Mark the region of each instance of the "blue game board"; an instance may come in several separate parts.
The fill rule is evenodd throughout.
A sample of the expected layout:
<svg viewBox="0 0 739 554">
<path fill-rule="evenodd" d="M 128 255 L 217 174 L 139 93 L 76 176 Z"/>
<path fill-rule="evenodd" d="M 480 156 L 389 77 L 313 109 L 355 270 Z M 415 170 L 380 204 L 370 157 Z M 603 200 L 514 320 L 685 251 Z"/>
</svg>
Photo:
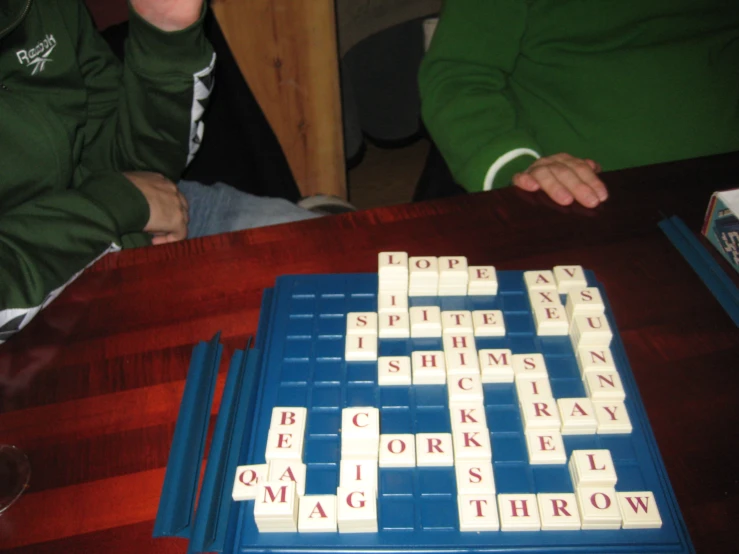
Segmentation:
<svg viewBox="0 0 739 554">
<path fill-rule="evenodd" d="M 345 362 L 344 357 L 347 312 L 377 312 L 377 274 L 281 276 L 273 289 L 266 291 L 256 346 L 262 354 L 254 376 L 257 380 L 253 426 L 245 431 L 237 464 L 264 464 L 265 445 L 273 406 L 305 406 L 308 410 L 303 461 L 307 466 L 306 494 L 335 494 L 339 474 L 341 409 L 348 407 L 373 406 L 381 410 L 381 433 L 451 432 L 446 389 L 443 385 L 378 387 L 376 362 Z M 660 529 L 508 532 L 459 532 L 454 467 L 414 468 L 379 468 L 378 533 L 342 534 L 258 533 L 253 517 L 253 501 L 233 503 L 225 552 L 284 552 L 302 550 L 314 552 L 385 551 L 449 552 L 471 551 L 500 552 L 669 552 L 693 552 L 692 547 L 655 442 L 604 291 L 591 272 L 585 272 L 590 285 L 600 289 L 614 336 L 611 350 L 626 393 L 625 403 L 634 431 L 625 435 L 583 435 L 563 437 L 568 456 L 573 449 L 609 449 L 618 475 L 617 491 L 653 491 L 663 523 Z M 409 305 L 438 305 L 443 310 L 502 309 L 506 326 L 506 337 L 476 337 L 477 348 L 508 348 L 514 353 L 541 352 L 545 358 L 554 398 L 586 396 L 569 337 L 537 337 L 521 271 L 499 271 L 499 292 L 494 296 L 436 297 L 410 297 Z M 514 384 L 484 384 L 484 400 L 493 453 L 493 467 L 497 493 L 574 492 L 566 464 L 530 466 Z M 441 339 L 380 339 L 378 356 L 409 355 L 414 350 L 442 350 Z"/>
</svg>

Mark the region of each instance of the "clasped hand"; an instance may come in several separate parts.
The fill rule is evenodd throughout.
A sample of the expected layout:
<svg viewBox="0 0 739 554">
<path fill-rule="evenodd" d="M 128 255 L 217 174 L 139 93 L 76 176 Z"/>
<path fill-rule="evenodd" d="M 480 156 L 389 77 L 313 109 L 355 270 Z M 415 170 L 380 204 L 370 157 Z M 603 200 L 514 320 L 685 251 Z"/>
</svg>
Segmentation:
<svg viewBox="0 0 739 554">
<path fill-rule="evenodd" d="M 127 178 L 139 189 L 144 196 L 149 206 L 150 215 L 148 223 L 143 230 L 153 235 L 152 244 L 157 245 L 181 240 L 187 237 L 187 225 L 189 221 L 187 200 L 174 183 L 159 173 L 140 171 L 132 171 L 122 174 Z"/>
</svg>

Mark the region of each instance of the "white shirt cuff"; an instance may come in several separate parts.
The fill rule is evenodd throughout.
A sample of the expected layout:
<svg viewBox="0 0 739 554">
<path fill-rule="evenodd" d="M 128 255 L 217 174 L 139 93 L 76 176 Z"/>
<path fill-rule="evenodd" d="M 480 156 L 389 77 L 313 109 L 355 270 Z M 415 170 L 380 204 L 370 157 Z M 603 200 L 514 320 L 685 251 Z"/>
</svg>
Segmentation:
<svg viewBox="0 0 739 554">
<path fill-rule="evenodd" d="M 507 164 L 517 157 L 524 155 L 530 155 L 538 159 L 540 158 L 540 154 L 533 150 L 528 148 L 516 148 L 500 156 L 491 166 L 487 172 L 484 180 L 483 189 L 484 191 L 492 190 L 495 177 L 500 170 Z"/>
</svg>

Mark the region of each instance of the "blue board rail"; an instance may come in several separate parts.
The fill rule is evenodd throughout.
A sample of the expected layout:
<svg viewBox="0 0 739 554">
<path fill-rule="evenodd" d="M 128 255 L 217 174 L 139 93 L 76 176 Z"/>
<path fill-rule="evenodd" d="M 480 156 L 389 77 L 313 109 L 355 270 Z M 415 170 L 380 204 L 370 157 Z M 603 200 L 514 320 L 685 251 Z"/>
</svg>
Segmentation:
<svg viewBox="0 0 739 554">
<path fill-rule="evenodd" d="M 153 537 L 177 537 L 189 539 L 189 552 L 219 552 L 223 550 L 232 504 L 231 491 L 244 434 L 249 432 L 253 420 L 258 378 L 259 350 L 250 349 L 251 339 L 243 350 L 237 350 L 231 358 L 223 395 L 217 417 L 199 496 L 197 494 L 215 388 L 223 347 L 219 342 L 220 332 L 208 342 L 202 342 L 194 348 L 175 430 L 153 533 Z"/>
</svg>

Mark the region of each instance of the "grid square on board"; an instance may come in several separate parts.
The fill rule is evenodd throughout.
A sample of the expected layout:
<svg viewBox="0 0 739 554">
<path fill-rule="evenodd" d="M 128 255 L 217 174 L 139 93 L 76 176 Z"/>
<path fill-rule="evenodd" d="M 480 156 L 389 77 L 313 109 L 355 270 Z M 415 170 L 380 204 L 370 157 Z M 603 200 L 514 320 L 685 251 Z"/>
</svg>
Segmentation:
<svg viewBox="0 0 739 554">
<path fill-rule="evenodd" d="M 373 406 L 377 405 L 377 398 L 379 394 L 373 383 L 347 383 L 345 390 L 345 407 L 352 407 Z"/>
<path fill-rule="evenodd" d="M 282 383 L 301 383 L 306 384 L 311 380 L 312 364 L 306 359 L 290 359 L 283 362 L 280 375 L 280 379 Z"/>
<path fill-rule="evenodd" d="M 489 429 L 493 434 L 493 438 L 499 433 L 517 433 L 522 434 L 523 430 L 518 406 L 515 404 L 505 406 L 495 406 L 486 408 L 486 415 Z"/>
<path fill-rule="evenodd" d="M 522 433 L 517 432 L 515 433 L 493 433 L 491 439 L 491 445 L 493 453 L 493 464 L 511 462 L 519 462 L 521 463 L 528 462 L 528 456 L 525 442 Z"/>
<path fill-rule="evenodd" d="M 314 317 L 305 317 L 301 316 L 299 317 L 290 317 L 287 322 L 286 327 L 286 338 L 291 339 L 309 339 L 313 337 L 314 331 Z"/>
<path fill-rule="evenodd" d="M 504 313 L 504 319 L 508 325 L 508 316 L 513 315 L 526 315 L 530 317 L 530 307 L 527 295 L 523 293 L 514 293 L 505 295 L 501 297 L 501 308 Z"/>
<path fill-rule="evenodd" d="M 306 433 L 308 437 L 334 437 L 338 440 L 340 433 L 341 419 L 341 415 L 339 411 L 332 412 L 330 411 L 321 411 L 311 410 L 308 412 Z"/>
<path fill-rule="evenodd" d="M 618 462 L 614 460 L 614 464 L 618 479 L 616 486 L 616 490 L 621 491 L 638 491 L 646 488 L 645 481 L 640 468 L 635 463 L 630 463 Z"/>
<path fill-rule="evenodd" d="M 345 372 L 346 376 L 346 381 L 349 383 L 354 383 L 375 384 L 377 375 L 377 366 L 376 362 L 353 362 L 349 364 L 346 364 Z"/>
<path fill-rule="evenodd" d="M 336 411 L 338 411 L 342 405 L 342 388 L 337 384 L 322 384 L 322 386 L 314 385 L 311 389 L 311 399 L 312 397 L 311 407 L 313 410 L 320 409 L 326 409 Z"/>
<path fill-rule="evenodd" d="M 414 529 L 416 525 L 415 519 L 416 503 L 412 499 L 401 497 L 391 497 L 383 500 L 382 509 L 379 513 L 379 520 L 378 525 L 381 530 L 390 531 L 409 531 Z"/>
<path fill-rule="evenodd" d="M 548 373 L 550 379 L 566 379 L 581 380 L 580 373 L 574 355 L 569 338 L 567 336 L 564 341 L 569 348 L 568 355 L 556 355 L 552 354 L 548 355 L 544 354 Z"/>
<path fill-rule="evenodd" d="M 448 409 L 440 408 L 417 408 L 415 412 L 416 416 L 413 434 L 426 433 L 451 433 L 451 424 Z"/>
<path fill-rule="evenodd" d="M 313 355 L 313 341 L 301 339 L 296 339 L 286 338 L 284 342 L 283 351 L 283 360 L 309 360 Z"/>
<path fill-rule="evenodd" d="M 340 442 L 338 437 L 309 437 L 305 439 L 304 443 L 303 460 L 309 467 L 308 475 L 310 475 L 313 465 L 318 464 L 326 464 L 337 465 L 341 457 L 340 448 Z M 325 491 L 324 494 L 330 494 L 330 491 Z"/>
<path fill-rule="evenodd" d="M 448 498 L 444 497 L 433 498 L 433 497 L 425 499 L 420 505 L 421 517 L 421 528 L 429 530 L 455 530 L 457 523 L 456 518 L 449 517 L 456 512 L 456 497 L 452 496 Z"/>
<path fill-rule="evenodd" d="M 320 360 L 315 360 L 313 375 L 313 383 L 321 383 L 334 384 L 338 385 L 342 382 L 345 372 L 345 362 L 341 360 L 337 360 L 325 358 Z"/>
<path fill-rule="evenodd" d="M 415 388 L 415 405 L 418 407 L 426 407 L 431 408 L 433 407 L 445 409 L 448 407 L 448 400 L 445 385 L 424 385 Z"/>
<path fill-rule="evenodd" d="M 316 300 L 314 296 L 295 296 L 290 299 L 290 304 L 288 308 L 288 314 L 294 317 L 296 316 L 313 317 L 316 312 Z"/>
<path fill-rule="evenodd" d="M 384 387 L 380 389 L 380 408 L 392 408 L 407 409 L 412 404 L 412 389 L 409 387 Z"/>
<path fill-rule="evenodd" d="M 558 357 L 562 357 L 565 359 L 569 359 L 569 357 L 574 356 L 574 352 L 572 346 L 569 336 L 560 337 L 558 336 L 537 336 L 538 347 L 537 350 L 541 352 L 548 359 L 553 356 Z"/>
<path fill-rule="evenodd" d="M 569 493 L 573 492 L 572 482 L 566 464 L 554 466 L 540 466 L 532 468 L 532 473 L 536 491 L 542 493 L 554 493 L 565 492 Z"/>
<path fill-rule="evenodd" d="M 517 403 L 517 400 L 514 387 L 512 383 L 504 383 L 502 384 L 483 384 L 484 398 L 484 402 L 486 406 L 511 406 L 516 407 Z"/>
<path fill-rule="evenodd" d="M 582 382 L 578 379 L 550 379 L 550 384 L 554 398 L 576 398 L 587 397 Z"/>
<path fill-rule="evenodd" d="M 636 462 L 636 457 L 633 442 L 629 436 L 623 435 L 600 435 L 600 443 L 601 447 L 610 450 L 613 461 L 624 462 Z"/>
<path fill-rule="evenodd" d="M 466 308 L 466 302 L 468 297 L 464 296 L 439 296 L 439 305 L 442 311 L 453 311 L 462 310 Z"/>
<path fill-rule="evenodd" d="M 368 295 L 353 295 L 346 299 L 347 313 L 354 312 L 372 312 L 377 310 L 377 301 L 376 294 Z"/>
<path fill-rule="evenodd" d="M 526 313 L 512 313 L 504 312 L 504 317 L 506 324 L 506 330 L 507 336 L 512 337 L 522 336 L 533 337 L 535 329 L 532 318 Z M 531 348 L 533 347 L 533 342 L 531 342 L 528 350 L 523 351 L 526 352 L 532 352 Z"/>
<path fill-rule="evenodd" d="M 413 415 L 410 408 L 381 409 L 380 416 L 380 425 L 381 433 L 386 434 L 410 434 L 414 433 Z"/>
<path fill-rule="evenodd" d="M 496 493 L 500 494 L 527 493 L 535 492 L 532 473 L 527 462 L 493 462 L 493 469 L 496 486 Z"/>
<path fill-rule="evenodd" d="M 343 360 L 345 353 L 345 344 L 343 337 L 325 336 L 319 336 L 314 342 L 314 355 L 317 360 L 329 359 L 338 360 Z"/>
<path fill-rule="evenodd" d="M 502 305 L 500 294 L 489 296 L 467 296 L 467 305 L 469 310 L 500 310 Z"/>
<path fill-rule="evenodd" d="M 338 482 L 338 466 L 333 463 L 328 464 L 308 464 L 308 469 L 306 475 L 306 495 L 331 494 L 335 494 Z"/>
<path fill-rule="evenodd" d="M 345 336 L 346 330 L 346 316 L 321 316 L 315 318 L 315 335 L 324 338 L 332 338 L 341 339 Z"/>
<path fill-rule="evenodd" d="M 322 295 L 316 299 L 316 313 L 322 316 L 332 315 L 333 316 L 340 316 L 347 313 L 346 306 L 347 305 L 345 297 L 343 294 L 337 294 L 335 295 Z"/>
<path fill-rule="evenodd" d="M 382 497 L 389 496 L 413 496 L 415 488 L 415 468 L 382 468 L 379 472 L 380 494 Z"/>
<path fill-rule="evenodd" d="M 456 477 L 453 465 L 448 467 L 425 467 L 417 468 L 418 489 L 418 493 L 421 497 L 438 496 L 452 496 L 456 494 Z"/>
<path fill-rule="evenodd" d="M 308 387 L 303 384 L 285 384 L 280 386 L 277 392 L 277 398 L 274 406 L 306 406 L 308 397 Z"/>
</svg>

